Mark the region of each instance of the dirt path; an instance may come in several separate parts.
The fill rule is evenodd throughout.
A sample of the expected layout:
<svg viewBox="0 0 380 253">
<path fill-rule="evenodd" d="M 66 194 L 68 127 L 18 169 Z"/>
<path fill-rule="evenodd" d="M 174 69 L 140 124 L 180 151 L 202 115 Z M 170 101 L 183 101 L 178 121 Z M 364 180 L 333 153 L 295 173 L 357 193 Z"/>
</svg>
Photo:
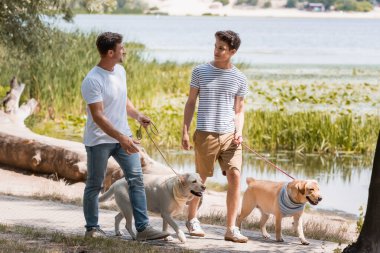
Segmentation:
<svg viewBox="0 0 380 253">
<path fill-rule="evenodd" d="M 81 207 L 72 205 L 63 204 L 55 202 L 34 200 L 29 198 L 0 195 L 0 223 L 11 225 L 24 225 L 36 227 L 46 228 L 50 230 L 73 234 L 84 234 L 84 219 Z M 285 236 L 286 243 L 277 243 L 271 240 L 263 240 L 257 232 L 244 231 L 249 238 L 249 242 L 245 244 L 238 244 L 224 241 L 223 236 L 224 232 L 224 228 L 219 226 L 203 225 L 207 235 L 205 238 L 195 238 L 187 235 L 188 240 L 186 244 L 181 244 L 175 236 L 173 243 L 179 244 L 179 246 L 204 252 L 275 252 L 290 253 L 331 252 L 338 247 L 338 244 L 334 243 L 311 240 L 311 245 L 307 246 L 300 245 L 298 238 Z M 113 223 L 116 212 L 102 209 L 100 212 L 100 223 L 103 229 L 108 235 L 112 236 L 114 227 Z M 151 217 L 151 224 L 157 227 L 161 227 L 161 219 L 157 217 Z M 184 222 L 178 221 L 181 227 L 184 228 Z M 128 235 L 123 239 L 131 239 Z M 161 244 L 164 242 L 157 242 Z"/>
<path fill-rule="evenodd" d="M 60 231 L 65 233 L 78 234 L 80 235 L 84 233 L 84 220 L 82 207 L 78 206 L 49 201 L 43 201 L 31 199 L 30 196 L 57 196 L 69 199 L 81 198 L 83 192 L 84 184 L 82 183 L 71 185 L 67 185 L 62 181 L 57 182 L 46 178 L 30 175 L 24 175 L 15 171 L 11 171 L 9 167 L 0 166 L 0 223 L 11 225 L 25 225 L 44 228 Z M 273 240 L 263 240 L 258 231 L 253 232 L 244 229 L 243 233 L 248 236 L 250 240 L 247 244 L 236 244 L 231 242 L 227 242 L 223 239 L 225 228 L 220 226 L 207 225 L 203 225 L 204 229 L 208 235 L 204 238 L 196 238 L 186 235 L 188 239 L 187 244 L 181 244 L 175 236 L 172 229 L 174 239 L 172 243 L 182 247 L 211 253 L 222 252 L 261 252 L 308 253 L 331 252 L 339 246 L 337 243 L 325 242 L 310 239 L 311 245 L 307 246 L 301 245 L 298 238 L 285 236 L 286 243 L 278 243 Z M 201 214 L 207 214 L 207 213 L 223 209 L 225 204 L 225 197 L 224 193 L 208 192 L 207 199 L 201 207 Z M 114 217 L 117 212 L 102 209 L 100 212 L 100 223 L 103 229 L 111 236 L 114 234 Z M 162 224 L 161 218 L 155 217 L 151 217 L 151 221 L 154 226 L 161 228 Z M 186 233 L 185 225 L 183 221 L 178 221 L 182 230 Z M 7 196 L 6 194 L 21 195 L 22 197 Z M 124 239 L 130 240 L 130 236 L 125 236 Z M 167 243 L 162 241 L 154 243 L 159 244 Z M 322 215 L 320 219 L 325 219 Z"/>
</svg>

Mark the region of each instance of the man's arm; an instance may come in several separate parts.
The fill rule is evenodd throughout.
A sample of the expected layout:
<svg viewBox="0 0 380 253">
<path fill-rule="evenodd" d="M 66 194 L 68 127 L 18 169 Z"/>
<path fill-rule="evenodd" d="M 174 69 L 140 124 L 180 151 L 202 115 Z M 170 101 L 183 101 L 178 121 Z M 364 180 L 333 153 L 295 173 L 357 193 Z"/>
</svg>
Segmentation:
<svg viewBox="0 0 380 253">
<path fill-rule="evenodd" d="M 132 118 L 137 120 L 143 127 L 147 127 L 150 124 L 151 120 L 146 116 L 140 113 L 134 106 L 131 101 L 127 98 L 127 108 L 126 106 L 128 116 L 129 116 Z"/>
<path fill-rule="evenodd" d="M 124 150 L 125 150 L 127 154 L 130 154 L 135 153 L 139 151 L 137 146 L 136 146 L 131 138 L 119 132 L 112 124 L 104 114 L 104 111 L 103 102 L 97 102 L 88 105 L 92 116 L 95 123 L 108 135 L 119 141 L 119 142 Z"/>
<path fill-rule="evenodd" d="M 190 90 L 187 102 L 186 103 L 184 111 L 184 119 L 182 133 L 182 147 L 186 150 L 190 150 L 191 146 L 190 145 L 189 130 L 190 132 L 190 125 L 194 114 L 195 108 L 196 103 L 199 91 L 199 89 L 190 86 Z"/>
<path fill-rule="evenodd" d="M 235 130 L 236 130 L 234 138 L 234 143 L 238 145 L 240 145 L 243 141 L 242 134 L 244 122 L 244 97 L 236 96 L 235 99 L 235 106 L 234 104 L 235 110 Z"/>
</svg>

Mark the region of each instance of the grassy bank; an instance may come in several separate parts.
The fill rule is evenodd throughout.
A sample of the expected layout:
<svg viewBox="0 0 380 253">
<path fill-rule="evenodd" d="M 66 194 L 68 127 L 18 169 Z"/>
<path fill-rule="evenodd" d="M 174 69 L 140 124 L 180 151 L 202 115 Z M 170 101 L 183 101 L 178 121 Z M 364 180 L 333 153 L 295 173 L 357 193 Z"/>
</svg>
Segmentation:
<svg viewBox="0 0 380 253">
<path fill-rule="evenodd" d="M 62 252 L 101 252 L 105 253 L 110 252 L 146 252 L 152 253 L 175 252 L 181 252 L 185 253 L 195 252 L 171 245 L 161 246 L 155 246 L 144 243 L 141 243 L 133 241 L 122 240 L 110 237 L 106 238 L 93 238 L 87 239 L 82 236 L 64 234 L 57 231 L 50 231 L 46 229 L 23 226 L 9 226 L 4 224 L 0 224 L 0 252 L 28 252 L 33 253 Z"/>
<path fill-rule="evenodd" d="M 334 107 L 359 103 L 363 100 L 375 108 L 378 103 L 378 98 L 356 92 L 357 88 L 375 92 L 375 85 L 363 84 L 356 86 L 341 84 L 337 90 L 326 84 L 296 85 L 289 82 L 278 85 L 271 80 L 273 76 L 260 79 L 260 83 L 250 80 L 251 97 L 247 97 L 247 109 L 244 133 L 245 141 L 255 149 L 268 151 L 289 150 L 304 153 L 316 152 L 320 153 L 351 152 L 373 152 L 380 127 L 380 117 L 376 114 L 360 114 L 347 110 L 313 110 L 314 105 L 327 104 Z M 19 54 L 11 55 L 9 48 L 0 48 L 0 63 L 2 67 L 0 74 L 0 98 L 5 95 L 10 78 L 15 75 L 27 85 L 21 103 L 32 96 L 40 102 L 39 111 L 27 120 L 27 125 L 38 133 L 55 137 L 80 141 L 85 120 L 85 105 L 80 93 L 81 82 L 86 74 L 98 61 L 98 55 L 95 46 L 96 34 L 85 35 L 78 32 L 71 34 L 56 31 L 50 42 L 46 44 L 38 55 Z M 162 148 L 179 148 L 184 105 L 188 91 L 191 71 L 194 64 L 159 63 L 155 61 L 146 61 L 140 56 L 144 49 L 143 45 L 130 42 L 126 44 L 127 54 L 124 65 L 128 76 L 128 95 L 137 108 L 152 118 L 160 132 L 160 136 L 154 137 Z M 305 110 L 290 110 L 285 104 L 298 102 L 296 106 Z M 263 104 L 258 108 L 250 105 L 258 101 Z M 137 126 L 134 121 L 129 121 L 135 132 Z M 319 92 L 329 87 L 334 91 Z M 195 120 L 191 128 L 195 130 Z M 248 67 L 242 65 L 243 71 Z"/>
</svg>

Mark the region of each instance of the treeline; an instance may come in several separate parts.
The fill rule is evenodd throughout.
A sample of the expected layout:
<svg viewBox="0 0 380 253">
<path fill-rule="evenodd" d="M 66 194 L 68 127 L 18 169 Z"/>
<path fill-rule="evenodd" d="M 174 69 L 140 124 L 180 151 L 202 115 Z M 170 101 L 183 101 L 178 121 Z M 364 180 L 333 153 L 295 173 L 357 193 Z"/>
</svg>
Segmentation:
<svg viewBox="0 0 380 253">
<path fill-rule="evenodd" d="M 366 0 L 312 0 L 308 1 L 304 0 L 287 0 L 286 6 L 284 7 L 291 8 L 301 8 L 299 9 L 307 8 L 310 3 L 320 3 L 324 5 L 324 9 L 327 11 L 332 11 L 336 10 L 343 11 L 352 11 L 365 12 L 372 11 L 375 5 L 379 4 L 380 3 L 376 1 Z"/>
<path fill-rule="evenodd" d="M 150 10 L 148 5 L 145 1 L 141 0 L 72 0 L 70 4 L 70 8 L 76 13 L 104 13 L 117 14 L 121 13 L 126 14 L 141 14 L 149 12 L 155 10 L 154 8 Z"/>
<path fill-rule="evenodd" d="M 148 6 L 147 2 L 143 0 L 73 0 L 68 2 L 73 13 L 101 13 L 103 12 L 113 14 L 143 14 L 158 13 L 163 14 L 158 7 L 152 6 Z M 284 7 L 289 8 L 307 9 L 310 3 L 320 3 L 324 5 L 323 10 L 317 10 L 320 11 L 332 11 L 336 10 L 343 11 L 350 11 L 367 12 L 373 10 L 374 6 L 379 4 L 380 0 L 306 0 L 288 0 Z M 259 6 L 263 8 L 270 8 L 272 5 L 271 0 L 238 0 L 233 4 L 240 7 L 249 6 Z M 230 0 L 214 0 L 214 2 L 219 2 L 224 6 L 230 4 Z"/>
<path fill-rule="evenodd" d="M 289 8 L 308 9 L 310 3 L 320 3 L 324 5 L 323 10 L 319 9 L 316 11 L 331 11 L 335 10 L 344 11 L 350 11 L 367 12 L 373 10 L 374 6 L 379 4 L 380 0 L 308 0 L 287 0 L 287 4 L 283 7 Z M 236 6 L 257 6 L 259 5 L 264 8 L 271 8 L 271 1 L 269 0 L 261 1 L 263 0 L 237 0 L 235 3 Z M 229 4 L 231 0 L 216 0 L 213 2 L 219 2 L 225 5 Z"/>
</svg>

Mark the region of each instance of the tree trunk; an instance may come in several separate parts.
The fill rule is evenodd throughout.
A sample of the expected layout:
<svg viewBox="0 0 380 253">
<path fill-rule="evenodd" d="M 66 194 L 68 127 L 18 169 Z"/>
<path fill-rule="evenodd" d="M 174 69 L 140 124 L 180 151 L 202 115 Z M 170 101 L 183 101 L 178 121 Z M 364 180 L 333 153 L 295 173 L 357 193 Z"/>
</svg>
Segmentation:
<svg viewBox="0 0 380 253">
<path fill-rule="evenodd" d="M 371 180 L 369 188 L 369 194 L 366 214 L 363 226 L 357 241 L 344 249 L 343 253 L 380 253 L 380 187 L 380 132 L 379 134 L 373 165 Z"/>
</svg>

